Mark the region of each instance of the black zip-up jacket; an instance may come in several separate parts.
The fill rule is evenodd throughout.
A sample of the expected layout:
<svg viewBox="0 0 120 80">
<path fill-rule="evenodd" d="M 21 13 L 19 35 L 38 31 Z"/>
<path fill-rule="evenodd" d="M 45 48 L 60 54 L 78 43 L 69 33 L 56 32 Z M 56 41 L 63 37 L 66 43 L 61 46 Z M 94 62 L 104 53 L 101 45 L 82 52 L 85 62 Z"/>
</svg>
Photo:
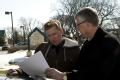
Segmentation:
<svg viewBox="0 0 120 80">
<path fill-rule="evenodd" d="M 67 74 L 68 80 L 88 80 L 86 79 L 93 80 L 117 80 L 118 77 L 120 80 L 120 55 L 119 57 L 120 53 L 120 48 L 117 47 L 120 47 L 120 44 L 118 40 L 112 35 L 104 31 L 100 28 L 99 27 L 91 41 L 86 40 L 83 45 L 81 49 L 80 54 L 78 61 L 77 68 L 78 68 L 77 70 L 73 70 L 72 72 Z"/>
<path fill-rule="evenodd" d="M 67 38 L 63 38 L 60 44 L 56 46 L 52 45 L 49 41 L 48 43 L 43 43 L 38 46 L 35 51 L 36 54 L 37 51 L 41 51 L 43 54 L 48 63 L 51 68 L 55 68 L 63 72 L 71 71 L 75 65 L 77 60 L 80 53 L 80 49 L 77 42 L 73 40 Z"/>
<path fill-rule="evenodd" d="M 35 50 L 35 53 L 39 51 L 41 51 L 43 54 L 45 58 L 48 63 L 48 64 L 51 68 L 55 68 L 61 71 L 62 72 L 68 72 L 72 70 L 73 70 L 74 67 L 77 61 L 78 57 L 80 53 L 80 49 L 77 41 L 69 39 L 64 37 L 59 45 L 55 46 L 50 43 L 51 42 L 45 42 L 41 43 Z M 20 77 L 28 77 L 28 75 L 19 68 L 20 69 L 16 69 L 19 74 Z"/>
</svg>

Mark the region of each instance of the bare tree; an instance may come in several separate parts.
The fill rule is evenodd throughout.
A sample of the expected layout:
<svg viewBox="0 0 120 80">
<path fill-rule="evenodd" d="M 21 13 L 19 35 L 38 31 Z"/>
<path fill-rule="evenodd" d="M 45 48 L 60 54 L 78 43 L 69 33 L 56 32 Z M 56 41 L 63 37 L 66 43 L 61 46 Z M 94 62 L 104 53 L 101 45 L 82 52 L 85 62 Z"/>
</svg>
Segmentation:
<svg viewBox="0 0 120 80">
<path fill-rule="evenodd" d="M 74 36 L 76 36 L 76 33 L 78 37 L 80 35 L 76 32 L 75 28 L 74 15 L 83 7 L 87 7 L 89 6 L 95 8 L 98 12 L 99 17 L 100 21 L 99 26 L 101 26 L 101 28 L 106 20 L 112 20 L 110 19 L 116 16 L 115 13 L 120 12 L 118 11 L 119 9 L 117 4 L 117 0 L 60 0 L 61 5 L 62 5 L 61 9 L 59 9 L 57 10 L 58 14 L 56 17 L 53 17 L 59 19 L 61 22 L 65 31 L 70 35 L 71 34 Z"/>
<path fill-rule="evenodd" d="M 6 34 L 7 38 L 11 39 L 12 31 L 11 32 L 11 27 L 7 27 L 6 31 L 7 35 Z"/>
<path fill-rule="evenodd" d="M 113 30 L 114 28 L 114 32 L 120 41 L 120 17 L 117 17 L 110 20 L 112 21 L 111 24 L 112 25 L 114 26 Z"/>
<path fill-rule="evenodd" d="M 20 21 L 20 28 L 23 29 L 24 39 L 26 35 L 27 36 L 35 27 L 37 27 L 41 28 L 42 23 L 36 19 L 31 18 L 27 18 L 21 17 L 19 21 Z"/>
</svg>

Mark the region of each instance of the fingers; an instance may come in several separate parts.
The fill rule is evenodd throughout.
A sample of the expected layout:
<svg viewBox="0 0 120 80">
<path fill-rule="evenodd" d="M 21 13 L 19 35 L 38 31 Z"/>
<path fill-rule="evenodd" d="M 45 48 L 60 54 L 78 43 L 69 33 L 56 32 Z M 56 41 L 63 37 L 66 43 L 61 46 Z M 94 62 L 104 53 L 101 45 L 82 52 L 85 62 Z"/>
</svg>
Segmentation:
<svg viewBox="0 0 120 80">
<path fill-rule="evenodd" d="M 9 76 L 17 76 L 18 74 L 18 72 L 14 69 L 10 69 L 8 70 L 6 75 Z"/>
<path fill-rule="evenodd" d="M 53 78 L 54 74 L 54 69 L 52 68 L 48 68 L 45 73 L 47 76 L 47 77 L 52 78 Z"/>
<path fill-rule="evenodd" d="M 59 80 L 63 80 L 64 74 L 61 72 L 53 68 L 50 68 L 46 70 L 46 75 L 53 79 Z"/>
</svg>

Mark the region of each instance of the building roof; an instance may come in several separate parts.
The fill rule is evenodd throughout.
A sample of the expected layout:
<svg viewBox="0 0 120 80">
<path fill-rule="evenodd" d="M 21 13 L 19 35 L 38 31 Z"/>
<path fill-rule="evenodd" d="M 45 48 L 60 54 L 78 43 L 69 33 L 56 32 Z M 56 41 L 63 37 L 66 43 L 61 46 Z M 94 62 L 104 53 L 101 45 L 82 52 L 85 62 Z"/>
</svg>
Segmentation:
<svg viewBox="0 0 120 80">
<path fill-rule="evenodd" d="M 36 27 L 33 29 L 34 30 L 30 32 L 28 36 L 30 37 L 35 31 L 37 31 L 44 36 L 45 36 L 43 32 L 41 30 Z"/>
</svg>

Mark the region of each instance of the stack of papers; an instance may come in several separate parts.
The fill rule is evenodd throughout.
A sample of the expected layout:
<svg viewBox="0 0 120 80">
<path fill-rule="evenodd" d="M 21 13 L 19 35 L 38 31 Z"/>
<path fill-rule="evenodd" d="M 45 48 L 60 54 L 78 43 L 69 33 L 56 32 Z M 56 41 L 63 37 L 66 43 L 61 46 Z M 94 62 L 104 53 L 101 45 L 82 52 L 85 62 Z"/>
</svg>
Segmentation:
<svg viewBox="0 0 120 80">
<path fill-rule="evenodd" d="M 18 64 L 22 70 L 33 78 L 41 76 L 45 77 L 45 74 L 44 74 L 47 68 L 49 68 L 49 66 L 46 61 L 41 51 L 40 51 L 36 53 L 35 54 L 28 58 L 27 58 L 23 61 Z"/>
</svg>

